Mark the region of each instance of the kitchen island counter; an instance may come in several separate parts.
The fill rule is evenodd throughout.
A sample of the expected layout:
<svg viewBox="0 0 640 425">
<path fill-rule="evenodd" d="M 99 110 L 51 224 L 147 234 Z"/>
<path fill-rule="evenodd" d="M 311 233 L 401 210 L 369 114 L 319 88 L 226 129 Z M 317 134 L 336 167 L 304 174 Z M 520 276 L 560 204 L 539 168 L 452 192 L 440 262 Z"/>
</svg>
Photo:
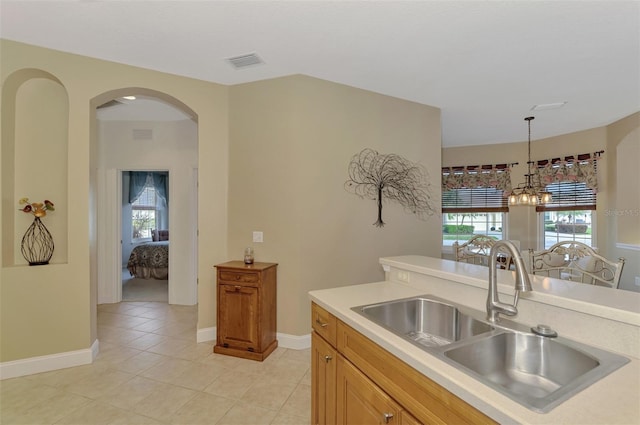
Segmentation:
<svg viewBox="0 0 640 425">
<path fill-rule="evenodd" d="M 309 292 L 311 300 L 401 360 L 499 423 L 560 424 L 635 424 L 640 422 L 640 363 L 638 359 L 639 327 L 635 324 L 640 314 L 634 310 L 634 303 L 640 299 L 640 294 L 625 291 L 625 301 L 621 307 L 616 307 L 615 299 L 595 306 L 585 302 L 584 288 L 578 288 L 578 299 L 567 295 L 570 290 L 565 282 L 534 278 L 532 283 L 540 301 L 531 299 L 534 294 L 523 294 L 518 306 L 521 312 L 514 320 L 529 325 L 545 323 L 555 328 L 565 337 L 623 355 L 630 359 L 629 363 L 580 392 L 544 415 L 528 409 L 433 355 L 426 352 L 402 338 L 370 321 L 351 309 L 356 306 L 428 294 L 437 296 L 483 312 L 486 295 L 486 285 L 481 278 L 487 269 L 480 266 L 466 267 L 444 260 L 411 256 L 380 259 L 385 268 L 387 280 L 378 282 Z M 513 273 L 506 271 L 499 276 L 500 296 L 503 302 L 509 302 L 508 297 L 513 290 Z M 580 331 L 584 321 L 600 323 L 588 336 Z M 597 314 L 607 314 L 615 319 L 601 317 Z M 628 339 L 612 343 L 617 338 Z M 602 294 L 596 289 L 595 295 Z M 554 285 L 561 289 L 553 290 Z"/>
</svg>

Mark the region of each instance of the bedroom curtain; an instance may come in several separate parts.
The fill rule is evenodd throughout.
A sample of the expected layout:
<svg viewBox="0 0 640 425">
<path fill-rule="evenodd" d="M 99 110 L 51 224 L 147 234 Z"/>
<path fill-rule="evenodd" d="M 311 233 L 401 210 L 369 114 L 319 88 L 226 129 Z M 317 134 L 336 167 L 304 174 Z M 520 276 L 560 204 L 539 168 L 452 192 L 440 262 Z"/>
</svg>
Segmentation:
<svg viewBox="0 0 640 425">
<path fill-rule="evenodd" d="M 162 197 L 165 201 L 168 206 L 168 192 L 167 188 L 168 174 L 161 172 L 152 172 L 153 178 L 153 184 L 156 191 L 158 195 Z"/>
<path fill-rule="evenodd" d="M 156 193 L 165 200 L 165 201 L 168 206 L 168 192 L 167 188 L 168 174 L 165 172 L 130 171 L 129 190 L 129 203 L 133 203 L 142 193 L 149 179 L 150 178 Z"/>
<path fill-rule="evenodd" d="M 146 185 L 147 179 L 149 173 L 145 171 L 145 172 L 130 171 L 129 174 L 130 177 L 129 182 L 129 203 L 135 202 L 137 198 L 141 195 Z"/>
</svg>

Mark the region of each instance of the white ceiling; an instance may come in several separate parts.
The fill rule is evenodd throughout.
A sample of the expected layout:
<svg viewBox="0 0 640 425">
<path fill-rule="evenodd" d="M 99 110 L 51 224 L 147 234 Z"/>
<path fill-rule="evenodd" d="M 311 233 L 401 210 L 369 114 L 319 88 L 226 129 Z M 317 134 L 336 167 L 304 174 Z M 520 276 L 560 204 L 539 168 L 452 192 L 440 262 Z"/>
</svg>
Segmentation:
<svg viewBox="0 0 640 425">
<path fill-rule="evenodd" d="M 426 1 L 89 1 L 0 1 L 0 37 L 54 49 L 229 85 L 295 74 L 304 74 L 441 108 L 443 146 L 454 146 L 521 141 L 527 138 L 526 116 L 535 115 L 531 137 L 535 139 L 603 126 L 640 110 L 640 1 Z M 256 52 L 266 63 L 236 71 L 226 58 Z M 562 109 L 532 112 L 533 105 L 568 102 Z"/>
</svg>

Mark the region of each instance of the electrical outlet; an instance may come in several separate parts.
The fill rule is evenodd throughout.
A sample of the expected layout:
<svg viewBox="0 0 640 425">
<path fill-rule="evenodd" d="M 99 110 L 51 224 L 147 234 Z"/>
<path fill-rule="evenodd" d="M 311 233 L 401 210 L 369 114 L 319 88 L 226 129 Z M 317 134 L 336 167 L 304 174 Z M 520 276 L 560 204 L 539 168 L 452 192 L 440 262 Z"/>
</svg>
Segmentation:
<svg viewBox="0 0 640 425">
<path fill-rule="evenodd" d="M 253 231 L 253 242 L 258 243 L 262 243 L 263 241 L 263 232 L 261 231 Z"/>
<path fill-rule="evenodd" d="M 399 281 L 408 283 L 409 281 L 409 272 L 405 271 L 398 271 L 397 278 Z"/>
<path fill-rule="evenodd" d="M 635 285 L 639 287 L 640 287 L 640 276 L 636 276 L 635 279 Z"/>
</svg>

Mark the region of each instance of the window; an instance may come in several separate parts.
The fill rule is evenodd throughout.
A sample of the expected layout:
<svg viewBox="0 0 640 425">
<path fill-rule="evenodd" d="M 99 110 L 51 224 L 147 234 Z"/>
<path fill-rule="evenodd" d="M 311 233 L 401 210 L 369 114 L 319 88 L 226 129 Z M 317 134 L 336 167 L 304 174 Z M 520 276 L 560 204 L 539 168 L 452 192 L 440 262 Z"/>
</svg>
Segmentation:
<svg viewBox="0 0 640 425">
<path fill-rule="evenodd" d="M 581 242 L 590 246 L 594 245 L 593 235 L 595 234 L 594 229 L 595 214 L 591 214 L 596 209 L 596 193 L 587 187 L 585 183 L 564 181 L 547 185 L 546 190 L 552 193 L 552 200 L 551 204 L 541 205 L 536 207 L 540 217 L 541 235 L 541 248 L 545 249 L 558 242 L 571 240 Z"/>
<path fill-rule="evenodd" d="M 478 234 L 491 236 L 497 239 L 504 239 L 506 225 L 504 213 L 508 211 L 507 198 L 503 196 L 503 191 L 493 188 L 484 188 L 466 189 L 462 188 L 445 191 L 442 196 L 443 202 L 443 246 L 450 246 L 456 241 L 463 242 Z"/>
<path fill-rule="evenodd" d="M 602 151 L 592 154 L 583 154 L 575 156 L 548 160 L 538 162 L 538 171 L 545 180 L 553 182 L 546 185 L 546 190 L 552 194 L 552 199 L 551 203 L 536 206 L 536 210 L 539 214 L 539 222 L 540 248 L 546 249 L 555 243 L 562 241 L 578 241 L 593 247 L 595 231 L 595 214 L 597 199 L 597 160 Z"/>
<path fill-rule="evenodd" d="M 146 186 L 138 198 L 132 204 L 132 240 L 136 241 L 152 239 L 151 230 L 156 228 L 156 223 L 158 219 L 159 212 L 157 206 L 158 201 L 155 189 L 152 183 L 147 182 Z"/>
<path fill-rule="evenodd" d="M 461 243 L 468 240 L 475 235 L 480 234 L 490 236 L 497 240 L 504 239 L 504 229 L 507 227 L 503 224 L 505 217 L 504 213 L 443 213 L 443 246 L 450 246 L 456 241 Z"/>
<path fill-rule="evenodd" d="M 594 224 L 595 214 L 592 215 L 593 210 L 569 210 L 567 211 L 545 211 L 540 214 L 543 230 L 543 244 L 542 248 L 546 249 L 558 242 L 563 241 L 576 241 L 584 243 L 589 246 L 593 246 L 592 234 L 594 234 Z"/>
<path fill-rule="evenodd" d="M 506 225 L 506 212 L 508 212 L 507 198 L 504 194 L 506 190 L 510 190 L 510 166 L 506 164 L 494 165 L 471 166 L 457 167 L 442 167 L 442 180 L 443 246 L 450 246 L 456 241 L 463 242 L 476 235 L 485 235 L 504 240 Z"/>
</svg>

